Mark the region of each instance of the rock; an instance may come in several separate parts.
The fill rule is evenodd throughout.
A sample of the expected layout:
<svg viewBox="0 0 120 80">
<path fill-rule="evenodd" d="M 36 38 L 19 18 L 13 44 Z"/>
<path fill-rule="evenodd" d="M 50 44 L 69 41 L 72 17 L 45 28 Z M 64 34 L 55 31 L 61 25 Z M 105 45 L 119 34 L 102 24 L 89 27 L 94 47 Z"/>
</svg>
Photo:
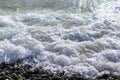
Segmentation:
<svg viewBox="0 0 120 80">
<path fill-rule="evenodd" d="M 18 75 L 18 80 L 24 80 L 24 78 L 20 75 Z"/>
<path fill-rule="evenodd" d="M 4 62 L 5 63 L 1 63 L 0 68 L 0 69 L 4 69 L 6 67 L 6 63 Z"/>
<path fill-rule="evenodd" d="M 16 73 L 12 73 L 11 76 L 13 79 L 17 80 L 18 78 L 17 74 Z"/>
<path fill-rule="evenodd" d="M 30 77 L 30 79 L 28 80 L 43 80 L 43 79 L 36 77 Z"/>
<path fill-rule="evenodd" d="M 100 76 L 95 79 L 89 78 L 85 79 L 84 77 L 77 73 L 70 76 L 67 76 L 64 71 L 62 72 L 59 71 L 55 73 L 53 73 L 49 70 L 45 70 L 41 67 L 35 68 L 37 69 L 32 70 L 32 66 L 27 64 L 28 65 L 21 65 L 23 64 L 19 61 L 21 63 L 9 63 L 11 64 L 1 63 L 0 66 L 0 80 L 120 80 L 120 76 L 116 76 L 109 74 L 105 74 L 102 76 Z"/>
<path fill-rule="evenodd" d="M 105 74 L 103 75 L 96 78 L 97 79 L 107 79 L 111 76 L 109 74 Z"/>
<path fill-rule="evenodd" d="M 54 77 L 50 80 L 61 80 L 61 78 L 59 77 Z"/>
<path fill-rule="evenodd" d="M 26 78 L 24 79 L 28 79 L 32 76 L 29 74 L 24 74 L 22 75 Z"/>
<path fill-rule="evenodd" d="M 15 69 L 14 68 L 14 67 L 9 65 L 7 68 L 9 70 Z"/>
<path fill-rule="evenodd" d="M 59 76 L 64 76 L 65 72 L 66 71 L 63 71 L 59 73 Z"/>
<path fill-rule="evenodd" d="M 9 76 L 5 76 L 4 78 L 3 76 L 1 80 L 14 80 Z"/>
<path fill-rule="evenodd" d="M 6 74 L 4 71 L 0 73 L 0 76 L 5 76 Z"/>
</svg>

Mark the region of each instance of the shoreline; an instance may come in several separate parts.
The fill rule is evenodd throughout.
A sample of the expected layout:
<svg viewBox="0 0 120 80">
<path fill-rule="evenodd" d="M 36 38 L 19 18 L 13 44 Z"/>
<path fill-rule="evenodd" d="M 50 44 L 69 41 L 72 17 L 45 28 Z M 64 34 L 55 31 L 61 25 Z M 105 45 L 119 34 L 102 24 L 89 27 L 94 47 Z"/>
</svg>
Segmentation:
<svg viewBox="0 0 120 80">
<path fill-rule="evenodd" d="M 14 63 L 5 63 L 5 62 L 0 64 L 0 80 L 7 80 L 5 79 L 12 80 L 120 80 L 120 76 L 116 76 L 107 74 L 104 74 L 103 76 L 95 78 L 96 79 L 89 78 L 87 79 L 83 77 L 79 74 L 74 74 L 70 76 L 68 76 L 64 73 L 66 72 L 57 72 L 56 74 L 49 71 L 50 70 L 45 70 L 41 68 L 43 67 L 37 67 L 39 68 L 32 69 L 32 66 L 27 64 L 23 65 L 22 63 L 24 63 L 20 60 L 19 60 Z"/>
</svg>

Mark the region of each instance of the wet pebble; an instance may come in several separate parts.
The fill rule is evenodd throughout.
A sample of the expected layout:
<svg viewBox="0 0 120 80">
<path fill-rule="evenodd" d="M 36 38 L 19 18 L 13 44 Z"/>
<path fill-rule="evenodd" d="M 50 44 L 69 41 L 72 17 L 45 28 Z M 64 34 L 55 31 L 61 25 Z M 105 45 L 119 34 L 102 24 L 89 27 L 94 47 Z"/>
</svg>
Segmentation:
<svg viewBox="0 0 120 80">
<path fill-rule="evenodd" d="M 95 78 L 96 79 L 88 78 L 86 79 L 79 74 L 78 73 L 76 74 L 70 75 L 72 76 L 67 76 L 64 71 L 62 72 L 56 72 L 56 74 L 51 72 L 50 70 L 45 70 L 41 67 L 39 67 L 35 69 L 31 68 L 33 67 L 29 65 L 28 64 L 24 65 L 23 66 L 21 62 L 23 61 L 17 61 L 19 62 L 9 64 L 1 63 L 0 66 L 0 80 L 120 80 L 120 76 L 115 76 L 107 74 L 104 74 L 103 76 Z"/>
</svg>

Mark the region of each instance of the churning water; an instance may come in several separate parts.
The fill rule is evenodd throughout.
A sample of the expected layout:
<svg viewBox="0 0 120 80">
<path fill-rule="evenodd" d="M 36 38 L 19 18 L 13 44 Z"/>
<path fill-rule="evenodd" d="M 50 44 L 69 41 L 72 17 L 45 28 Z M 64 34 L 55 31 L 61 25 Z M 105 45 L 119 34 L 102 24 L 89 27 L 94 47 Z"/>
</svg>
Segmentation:
<svg viewBox="0 0 120 80">
<path fill-rule="evenodd" d="M 63 70 L 70 74 L 75 73 L 79 73 L 85 77 L 94 77 L 107 73 L 105 72 L 117 75 L 120 75 L 120 0 L 0 0 L 0 62 L 14 62 L 19 59 L 24 59 L 26 64 L 28 63 L 35 67 L 41 66 L 45 69 L 49 69 L 52 71 Z"/>
</svg>

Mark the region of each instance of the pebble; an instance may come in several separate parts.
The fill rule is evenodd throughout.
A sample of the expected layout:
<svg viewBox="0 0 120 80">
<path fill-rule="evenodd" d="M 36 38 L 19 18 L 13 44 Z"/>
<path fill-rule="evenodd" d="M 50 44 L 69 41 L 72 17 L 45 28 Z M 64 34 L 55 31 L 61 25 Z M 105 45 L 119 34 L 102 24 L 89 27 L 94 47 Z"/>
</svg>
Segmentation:
<svg viewBox="0 0 120 80">
<path fill-rule="evenodd" d="M 25 64 L 27 65 L 22 65 L 21 67 L 22 61 L 19 62 L 18 60 L 16 63 L 7 64 L 3 63 L 0 64 L 0 80 L 120 80 L 120 76 L 115 76 L 107 74 L 106 76 L 106 74 L 100 77 L 98 77 L 95 79 L 90 78 L 86 79 L 84 78 L 79 74 L 75 74 L 68 77 L 69 76 L 65 75 L 65 74 L 64 70 L 63 72 L 57 72 L 57 74 L 51 72 L 46 70 L 42 70 L 44 69 L 41 67 L 39 67 L 35 69 L 31 69 L 32 67 L 32 66 Z"/>
</svg>

